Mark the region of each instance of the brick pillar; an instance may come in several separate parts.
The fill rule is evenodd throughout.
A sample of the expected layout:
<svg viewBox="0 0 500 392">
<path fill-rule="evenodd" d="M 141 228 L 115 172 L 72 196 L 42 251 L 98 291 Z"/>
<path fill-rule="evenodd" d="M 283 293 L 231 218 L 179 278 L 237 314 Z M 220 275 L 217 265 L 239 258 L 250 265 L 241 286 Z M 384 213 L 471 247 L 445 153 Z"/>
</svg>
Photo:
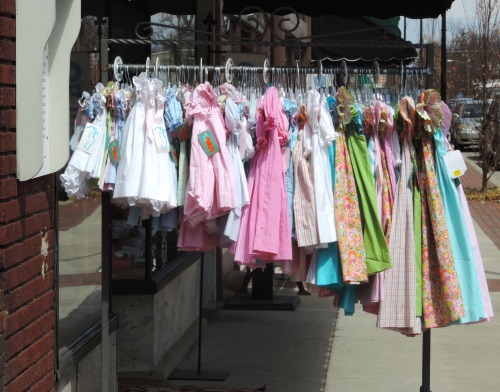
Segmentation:
<svg viewBox="0 0 500 392">
<path fill-rule="evenodd" d="M 16 126 L 15 41 L 16 35 L 15 0 L 1 0 L 0 5 L 0 392 L 35 391 L 43 392 L 54 390 L 55 378 L 55 320 L 54 233 L 54 194 L 55 176 L 51 175 L 20 183 L 16 178 Z"/>
</svg>

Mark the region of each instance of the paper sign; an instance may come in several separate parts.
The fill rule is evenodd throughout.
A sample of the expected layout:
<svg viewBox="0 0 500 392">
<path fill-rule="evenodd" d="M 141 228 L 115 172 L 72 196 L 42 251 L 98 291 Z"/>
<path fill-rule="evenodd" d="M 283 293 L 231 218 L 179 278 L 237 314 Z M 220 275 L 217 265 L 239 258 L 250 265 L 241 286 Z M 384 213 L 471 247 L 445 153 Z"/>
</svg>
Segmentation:
<svg viewBox="0 0 500 392">
<path fill-rule="evenodd" d="M 450 151 L 445 154 L 444 158 L 449 174 L 451 178 L 455 178 L 459 177 L 463 175 L 467 169 L 465 162 L 461 153 L 458 149 L 453 151 Z"/>
<path fill-rule="evenodd" d="M 113 140 L 115 141 L 110 142 L 108 146 L 108 153 L 110 158 L 110 162 L 113 164 L 119 163 L 118 162 L 120 157 L 119 156 L 119 145 L 118 140 Z"/>
<path fill-rule="evenodd" d="M 220 151 L 219 146 L 217 141 L 214 135 L 211 130 L 208 130 L 198 135 L 198 138 L 203 149 L 209 158 L 210 157 Z"/>
<path fill-rule="evenodd" d="M 98 134 L 98 130 L 97 127 L 90 123 L 87 123 L 85 127 L 84 131 L 77 148 L 89 154 L 90 154 L 93 148 L 96 143 Z"/>
<path fill-rule="evenodd" d="M 154 127 L 153 131 L 156 148 L 158 153 L 168 153 L 170 150 L 168 138 L 166 130 L 164 126 L 159 125 L 158 127 L 158 125 Z"/>
</svg>

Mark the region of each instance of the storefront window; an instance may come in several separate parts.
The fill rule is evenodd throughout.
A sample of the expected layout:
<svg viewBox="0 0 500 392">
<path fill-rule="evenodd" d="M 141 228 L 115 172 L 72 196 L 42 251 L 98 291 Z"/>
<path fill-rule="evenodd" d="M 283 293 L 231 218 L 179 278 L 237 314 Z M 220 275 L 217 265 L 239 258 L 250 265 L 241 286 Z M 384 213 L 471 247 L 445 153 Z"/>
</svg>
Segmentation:
<svg viewBox="0 0 500 392">
<path fill-rule="evenodd" d="M 101 303 L 102 281 L 101 275 L 102 259 L 102 240 L 101 236 L 102 220 L 101 192 L 97 189 L 91 189 L 84 198 L 68 197 L 59 180 L 58 199 L 58 277 L 59 281 L 58 302 L 58 339 L 59 355 L 61 355 L 86 332 L 101 320 Z M 70 123 L 68 128 L 70 133 L 70 155 L 78 143 L 78 130 L 75 126 L 75 120 L 80 109 L 81 98 L 84 91 L 92 94 L 95 85 L 99 80 L 99 34 L 107 34 L 107 20 L 100 21 L 94 16 L 84 16 L 82 20 L 82 24 L 79 36 L 73 48 L 70 67 Z"/>
<path fill-rule="evenodd" d="M 59 323 L 58 332 L 59 354 L 63 353 L 75 340 L 101 319 L 101 259 L 101 196 L 99 192 L 91 192 L 86 199 L 70 199 L 64 200 L 64 194 L 59 202 L 59 246 Z"/>
<path fill-rule="evenodd" d="M 195 15 L 174 15 L 161 12 L 151 16 L 151 22 L 176 27 L 168 28 L 153 25 L 151 52 L 154 61 L 157 57 L 161 64 L 184 65 L 195 65 L 195 47 L 192 45 L 178 44 L 184 40 L 195 40 L 195 35 L 194 31 L 195 27 Z M 179 41 L 172 45 L 171 42 L 173 41 Z"/>
</svg>

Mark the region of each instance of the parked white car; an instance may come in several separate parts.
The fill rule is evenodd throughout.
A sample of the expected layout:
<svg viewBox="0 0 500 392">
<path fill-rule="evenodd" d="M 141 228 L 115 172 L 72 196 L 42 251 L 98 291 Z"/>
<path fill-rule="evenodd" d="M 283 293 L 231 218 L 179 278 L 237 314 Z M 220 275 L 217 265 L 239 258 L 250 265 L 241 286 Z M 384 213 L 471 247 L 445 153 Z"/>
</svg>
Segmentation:
<svg viewBox="0 0 500 392">
<path fill-rule="evenodd" d="M 479 136 L 483 114 L 483 106 L 480 101 L 464 100 L 457 103 L 452 110 L 453 113 L 450 136 L 451 134 L 451 141 L 454 145 L 455 149 L 459 149 L 467 147 L 477 147 L 479 142 Z"/>
</svg>

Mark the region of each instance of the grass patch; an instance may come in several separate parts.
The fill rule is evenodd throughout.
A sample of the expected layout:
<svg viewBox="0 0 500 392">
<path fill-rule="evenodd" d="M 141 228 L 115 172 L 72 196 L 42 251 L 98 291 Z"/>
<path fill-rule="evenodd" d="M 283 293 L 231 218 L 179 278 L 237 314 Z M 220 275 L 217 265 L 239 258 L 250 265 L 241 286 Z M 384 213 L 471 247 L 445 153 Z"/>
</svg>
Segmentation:
<svg viewBox="0 0 500 392">
<path fill-rule="evenodd" d="M 493 201 L 500 201 L 500 187 L 487 188 L 486 192 L 481 192 L 480 190 L 469 188 L 464 188 L 464 192 L 466 197 L 468 201 L 478 202 Z"/>
</svg>

